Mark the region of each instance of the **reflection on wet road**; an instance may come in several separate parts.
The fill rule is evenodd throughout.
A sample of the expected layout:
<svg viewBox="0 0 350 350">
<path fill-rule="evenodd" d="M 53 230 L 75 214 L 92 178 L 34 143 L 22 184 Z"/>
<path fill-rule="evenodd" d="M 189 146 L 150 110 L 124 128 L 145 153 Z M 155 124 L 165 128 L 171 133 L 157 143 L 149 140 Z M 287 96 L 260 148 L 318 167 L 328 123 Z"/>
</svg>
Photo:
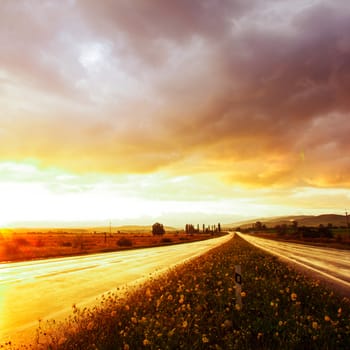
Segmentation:
<svg viewBox="0 0 350 350">
<path fill-rule="evenodd" d="M 149 277 L 151 273 L 159 272 L 203 253 L 231 239 L 233 234 L 204 241 L 170 246 L 100 254 L 14 263 L 0 263 L 0 344 L 10 339 L 16 342 L 24 342 L 38 325 L 38 319 L 62 319 L 70 313 L 73 304 L 82 305 L 92 305 L 100 295 L 129 283 L 134 283 L 140 279 Z"/>
<path fill-rule="evenodd" d="M 306 245 L 299 243 L 295 243 L 276 241 L 269 239 L 261 238 L 246 234 L 238 234 L 244 239 L 250 243 L 269 252 L 299 264 L 329 279 L 334 283 L 344 288 L 348 288 L 350 293 L 350 250 L 344 250 Z"/>
</svg>

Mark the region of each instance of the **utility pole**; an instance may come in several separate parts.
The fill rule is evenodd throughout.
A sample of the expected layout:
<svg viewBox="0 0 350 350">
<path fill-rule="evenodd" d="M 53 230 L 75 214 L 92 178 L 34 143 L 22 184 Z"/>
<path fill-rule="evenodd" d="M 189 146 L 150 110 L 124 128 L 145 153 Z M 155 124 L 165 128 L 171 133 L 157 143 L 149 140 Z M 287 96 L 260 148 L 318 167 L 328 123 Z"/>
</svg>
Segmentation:
<svg viewBox="0 0 350 350">
<path fill-rule="evenodd" d="M 350 231 L 349 218 L 348 213 L 346 208 L 345 210 L 345 214 L 346 218 L 347 228 L 348 235 L 350 238 Z"/>
<path fill-rule="evenodd" d="M 107 233 L 105 230 L 104 235 L 104 242 L 106 245 L 107 241 Z M 109 221 L 109 235 L 111 238 L 111 221 Z"/>
</svg>

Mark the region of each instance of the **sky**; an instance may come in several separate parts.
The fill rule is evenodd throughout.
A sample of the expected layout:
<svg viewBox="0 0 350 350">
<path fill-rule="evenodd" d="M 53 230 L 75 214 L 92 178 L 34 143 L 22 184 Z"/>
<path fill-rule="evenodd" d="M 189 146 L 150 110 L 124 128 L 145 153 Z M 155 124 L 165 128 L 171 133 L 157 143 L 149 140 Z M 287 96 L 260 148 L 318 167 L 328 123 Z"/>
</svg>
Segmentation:
<svg viewBox="0 0 350 350">
<path fill-rule="evenodd" d="M 59 0 L 1 0 L 0 23 L 0 222 L 1 226 L 91 224 L 151 224 L 156 221 L 169 225 L 228 223 L 248 218 L 287 215 L 334 213 L 343 214 L 350 205 L 350 4 L 348 0 L 220 0 L 179 0 L 175 1 L 155 0 Z"/>
</svg>

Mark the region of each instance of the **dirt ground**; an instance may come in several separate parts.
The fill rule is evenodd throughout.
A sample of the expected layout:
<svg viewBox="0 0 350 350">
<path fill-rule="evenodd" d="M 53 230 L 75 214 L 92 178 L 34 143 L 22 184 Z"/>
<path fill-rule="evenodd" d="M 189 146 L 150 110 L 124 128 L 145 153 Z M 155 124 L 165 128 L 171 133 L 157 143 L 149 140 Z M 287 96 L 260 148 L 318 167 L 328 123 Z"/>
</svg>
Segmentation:
<svg viewBox="0 0 350 350">
<path fill-rule="evenodd" d="M 51 231 L 35 232 L 22 232 L 0 233 L 0 262 L 19 261 L 44 258 L 67 256 L 105 252 L 146 247 L 183 243 L 211 238 L 212 234 L 202 233 L 189 235 L 182 232 L 169 232 L 162 236 L 153 236 L 151 232 L 136 233 L 126 232 L 118 232 L 114 233 L 104 232 L 88 232 L 84 230 L 66 231 L 61 230 L 60 232 Z"/>
</svg>

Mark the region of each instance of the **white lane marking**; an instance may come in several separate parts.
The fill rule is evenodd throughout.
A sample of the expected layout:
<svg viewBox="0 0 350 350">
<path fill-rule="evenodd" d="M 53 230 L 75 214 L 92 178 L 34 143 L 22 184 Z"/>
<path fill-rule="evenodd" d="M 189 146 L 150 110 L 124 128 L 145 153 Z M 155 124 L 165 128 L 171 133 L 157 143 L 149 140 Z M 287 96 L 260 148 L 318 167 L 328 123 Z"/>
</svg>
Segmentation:
<svg viewBox="0 0 350 350">
<path fill-rule="evenodd" d="M 350 286 L 350 282 L 343 279 L 343 275 L 341 278 L 335 276 L 316 267 L 310 265 L 299 260 L 299 257 L 294 255 L 288 248 L 288 244 L 284 243 L 283 246 L 285 247 L 284 252 L 288 254 L 288 256 L 276 251 L 280 248 L 276 247 L 277 243 L 275 241 L 273 245 L 269 244 L 263 245 L 258 242 L 265 239 L 258 238 L 258 239 L 239 234 L 239 236 L 255 246 L 268 252 L 268 253 L 276 255 L 282 258 L 290 261 L 322 275 L 328 278 L 349 288 Z M 306 246 L 304 249 L 308 249 Z"/>
</svg>

